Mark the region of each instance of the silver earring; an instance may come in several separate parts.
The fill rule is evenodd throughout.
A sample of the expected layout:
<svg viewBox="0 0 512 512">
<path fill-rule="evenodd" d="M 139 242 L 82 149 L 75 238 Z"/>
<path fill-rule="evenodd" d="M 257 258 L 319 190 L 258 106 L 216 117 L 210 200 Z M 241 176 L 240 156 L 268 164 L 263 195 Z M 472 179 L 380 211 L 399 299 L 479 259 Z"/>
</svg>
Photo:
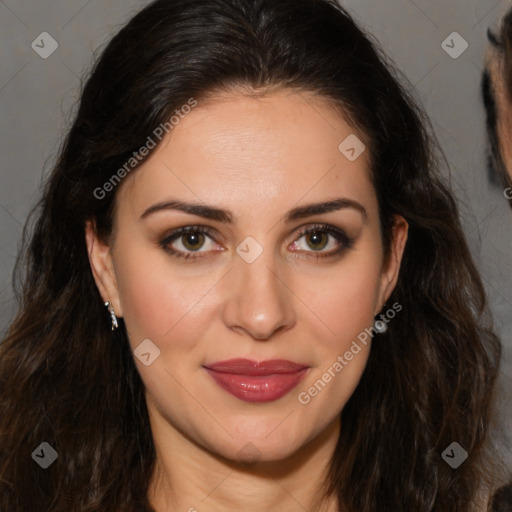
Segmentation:
<svg viewBox="0 0 512 512">
<path fill-rule="evenodd" d="M 375 331 L 379 333 L 380 334 L 384 333 L 388 330 L 388 326 L 387 323 L 381 320 L 375 320 L 374 325 Z"/>
<path fill-rule="evenodd" d="M 109 301 L 108 301 L 104 304 L 108 309 L 109 310 L 111 317 L 112 327 L 112 331 L 113 331 L 118 328 L 118 324 L 116 316 L 114 312 L 113 306 L 111 305 Z"/>
</svg>

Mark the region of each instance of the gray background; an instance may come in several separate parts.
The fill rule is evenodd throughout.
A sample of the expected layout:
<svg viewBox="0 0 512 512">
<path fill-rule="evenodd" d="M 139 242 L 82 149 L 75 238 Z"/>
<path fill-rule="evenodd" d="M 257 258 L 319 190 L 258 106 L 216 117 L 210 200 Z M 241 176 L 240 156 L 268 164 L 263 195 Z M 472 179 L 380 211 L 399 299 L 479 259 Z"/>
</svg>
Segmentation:
<svg viewBox="0 0 512 512">
<path fill-rule="evenodd" d="M 460 201 L 465 231 L 484 280 L 498 331 L 502 336 L 505 348 L 500 381 L 503 389 L 501 401 L 502 426 L 512 432 L 512 283 L 512 214 L 501 189 L 488 184 L 485 161 L 486 147 L 484 113 L 480 97 L 480 84 L 488 27 L 495 28 L 511 2 L 505 0 L 341 0 L 360 24 L 371 32 L 412 85 L 431 118 L 436 133 L 450 165 L 450 180 Z M 52 0 L 5 0 L 0 2 L 0 284 L 0 339 L 14 314 L 16 306 L 11 285 L 11 275 L 23 224 L 30 208 L 39 197 L 41 180 L 51 167 L 76 106 L 80 82 L 92 65 L 93 55 L 146 1 L 126 0 Z M 440 44 L 453 32 L 458 32 L 468 43 L 468 49 L 456 60 L 446 53 Z M 48 59 L 42 59 L 30 45 L 43 32 L 48 32 L 60 45 Z"/>
</svg>

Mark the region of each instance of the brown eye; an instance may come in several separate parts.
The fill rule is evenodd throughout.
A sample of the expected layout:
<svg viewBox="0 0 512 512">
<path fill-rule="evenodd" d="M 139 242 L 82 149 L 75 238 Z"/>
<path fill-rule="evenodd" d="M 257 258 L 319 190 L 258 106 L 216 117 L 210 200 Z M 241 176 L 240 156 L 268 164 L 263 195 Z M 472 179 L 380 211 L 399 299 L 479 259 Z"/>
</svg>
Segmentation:
<svg viewBox="0 0 512 512">
<path fill-rule="evenodd" d="M 204 242 L 205 237 L 203 233 L 197 232 L 190 232 L 181 236 L 182 244 L 187 250 L 196 251 L 201 248 Z"/>
<path fill-rule="evenodd" d="M 309 247 L 310 247 L 314 250 L 320 250 L 324 249 L 327 245 L 329 239 L 329 235 L 327 233 L 319 231 L 314 231 L 307 233 L 306 238 Z"/>
<path fill-rule="evenodd" d="M 324 257 L 336 256 L 353 247 L 354 240 L 347 235 L 344 231 L 336 227 L 328 225 L 315 225 L 301 231 L 292 245 L 294 252 L 298 252 L 313 253 L 315 258 Z M 303 237 L 305 243 L 300 242 Z"/>
<path fill-rule="evenodd" d="M 215 245 L 214 231 L 206 226 L 186 226 L 176 230 L 158 243 L 165 251 L 174 256 L 186 259 L 192 259 L 205 256 L 205 254 L 201 254 L 210 252 Z"/>
</svg>

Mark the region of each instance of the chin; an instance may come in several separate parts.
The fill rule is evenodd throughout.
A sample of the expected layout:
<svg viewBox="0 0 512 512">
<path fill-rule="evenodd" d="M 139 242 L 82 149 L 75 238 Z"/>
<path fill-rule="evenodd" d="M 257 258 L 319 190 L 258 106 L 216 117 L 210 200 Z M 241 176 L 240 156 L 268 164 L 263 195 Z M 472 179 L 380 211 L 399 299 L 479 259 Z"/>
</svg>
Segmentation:
<svg viewBox="0 0 512 512">
<path fill-rule="evenodd" d="M 275 436 L 272 440 L 273 434 L 267 437 L 255 438 L 255 435 L 240 436 L 234 439 L 233 438 L 225 439 L 225 443 L 211 442 L 205 444 L 205 447 L 212 453 L 230 462 L 251 466 L 261 462 L 273 462 L 286 459 L 294 454 L 303 444 L 291 439 L 287 430 L 286 436 Z"/>
</svg>

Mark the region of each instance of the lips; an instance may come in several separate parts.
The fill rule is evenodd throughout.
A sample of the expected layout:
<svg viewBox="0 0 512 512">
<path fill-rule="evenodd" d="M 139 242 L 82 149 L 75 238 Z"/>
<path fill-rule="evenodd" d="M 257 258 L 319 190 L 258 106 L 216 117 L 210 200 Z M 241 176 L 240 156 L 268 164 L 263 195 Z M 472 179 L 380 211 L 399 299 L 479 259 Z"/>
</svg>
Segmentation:
<svg viewBox="0 0 512 512">
<path fill-rule="evenodd" d="M 257 362 L 246 359 L 233 359 L 205 365 L 204 368 L 220 387 L 234 396 L 244 401 L 251 402 L 269 402 L 277 400 L 285 395 L 298 385 L 309 370 L 309 366 L 304 365 L 281 359 Z"/>
</svg>

